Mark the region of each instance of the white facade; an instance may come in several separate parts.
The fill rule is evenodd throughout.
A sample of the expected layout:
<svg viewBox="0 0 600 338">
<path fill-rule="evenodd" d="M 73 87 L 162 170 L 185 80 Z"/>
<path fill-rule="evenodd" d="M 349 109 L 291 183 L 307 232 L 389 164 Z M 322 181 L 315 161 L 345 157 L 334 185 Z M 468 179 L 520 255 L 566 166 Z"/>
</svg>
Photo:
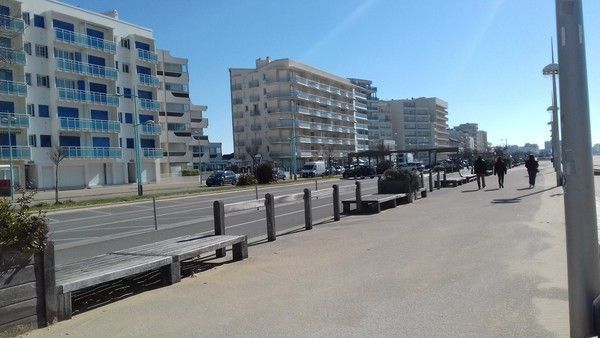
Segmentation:
<svg viewBox="0 0 600 338">
<path fill-rule="evenodd" d="M 297 62 L 289 59 L 267 60 L 257 59 L 256 68 L 248 69 L 231 68 L 230 73 L 233 125 L 234 149 L 235 158 L 241 160 L 243 166 L 249 166 L 252 162 L 251 156 L 260 155 L 261 161 L 274 161 L 278 166 L 291 167 L 293 137 L 295 129 L 296 158 L 298 166 L 306 161 L 331 158 L 336 159 L 345 158 L 349 152 L 368 149 L 367 92 L 362 88 L 353 84 L 349 80 Z"/>
<path fill-rule="evenodd" d="M 15 144 L 11 144 L 18 184 L 42 189 L 54 187 L 54 165 L 48 156 L 54 147 L 61 147 L 68 157 L 60 164 L 60 187 L 78 187 L 130 183 L 135 182 L 134 128 L 139 128 L 143 167 L 142 182 L 155 181 L 160 178 L 159 159 L 164 155 L 160 145 L 159 109 L 157 67 L 158 57 L 155 51 L 155 42 L 151 30 L 119 20 L 115 12 L 104 15 L 52 0 L 3 0 L 0 9 L 3 13 L 0 35 L 4 46 L 3 53 L 15 56 L 10 60 L 0 60 L 1 83 L 0 88 L 0 106 L 5 113 L 4 117 L 14 118 L 11 127 Z M 7 163 L 9 155 L 8 122 L 1 122 L 2 134 L 1 163 Z"/>
<path fill-rule="evenodd" d="M 164 50 L 158 50 L 159 61 L 157 73 L 160 80 L 159 99 L 163 102 L 160 113 L 160 123 L 162 131 L 160 139 L 161 145 L 165 152 L 165 156 L 161 160 L 161 174 L 166 175 L 177 176 L 182 169 L 198 168 L 200 162 L 205 163 L 210 160 L 208 136 L 204 135 L 204 128 L 208 128 L 208 119 L 202 116 L 207 107 L 205 106 L 192 104 L 189 93 L 188 59 L 171 56 L 169 52 Z"/>
</svg>

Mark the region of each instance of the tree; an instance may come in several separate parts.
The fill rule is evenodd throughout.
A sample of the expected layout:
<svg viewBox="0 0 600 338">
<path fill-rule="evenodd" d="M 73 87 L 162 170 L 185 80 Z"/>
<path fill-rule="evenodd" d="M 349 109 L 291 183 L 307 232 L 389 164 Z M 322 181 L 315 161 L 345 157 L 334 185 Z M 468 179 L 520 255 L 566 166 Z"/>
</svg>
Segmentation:
<svg viewBox="0 0 600 338">
<path fill-rule="evenodd" d="M 54 146 L 52 150 L 49 153 L 49 157 L 55 166 L 55 203 L 58 204 L 59 202 L 58 196 L 59 190 L 59 166 L 62 161 L 66 158 L 66 153 L 63 148 L 62 148 L 58 146 Z"/>
<path fill-rule="evenodd" d="M 332 160 L 334 153 L 334 146 L 332 145 L 327 145 L 322 148 L 323 159 L 326 160 L 328 168 L 329 166 L 330 168 L 332 164 Z"/>
<path fill-rule="evenodd" d="M 257 155 L 259 155 L 260 151 L 260 150 L 259 146 L 255 145 L 251 145 L 253 146 L 247 146 L 245 149 L 247 154 L 251 157 L 252 163 L 252 170 L 254 173 L 254 170 L 258 161 Z"/>
</svg>

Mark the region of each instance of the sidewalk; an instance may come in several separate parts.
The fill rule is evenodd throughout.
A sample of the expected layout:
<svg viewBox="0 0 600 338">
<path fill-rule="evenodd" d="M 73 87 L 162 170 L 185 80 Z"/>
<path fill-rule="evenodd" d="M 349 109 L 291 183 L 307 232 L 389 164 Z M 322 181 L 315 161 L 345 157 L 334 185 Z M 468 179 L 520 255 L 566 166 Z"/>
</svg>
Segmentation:
<svg viewBox="0 0 600 338">
<path fill-rule="evenodd" d="M 428 198 L 371 216 L 344 217 L 340 222 L 319 225 L 310 231 L 302 231 L 280 237 L 274 242 L 250 246 L 248 260 L 219 266 L 197 274 L 195 278 L 185 278 L 181 283 L 139 294 L 78 315 L 71 320 L 29 333 L 30 337 L 54 337 L 67 335 L 79 337 L 158 337 L 173 336 L 196 337 L 364 336 L 417 337 L 434 336 L 463 337 L 500 336 L 531 337 L 568 336 L 568 306 L 562 189 L 553 187 L 554 175 L 545 163 L 535 189 L 526 189 L 528 185 L 524 167 L 511 169 L 506 177 L 505 189 L 498 190 L 494 175 L 487 178 L 487 189 L 477 191 L 476 183 L 434 191 Z"/>
</svg>

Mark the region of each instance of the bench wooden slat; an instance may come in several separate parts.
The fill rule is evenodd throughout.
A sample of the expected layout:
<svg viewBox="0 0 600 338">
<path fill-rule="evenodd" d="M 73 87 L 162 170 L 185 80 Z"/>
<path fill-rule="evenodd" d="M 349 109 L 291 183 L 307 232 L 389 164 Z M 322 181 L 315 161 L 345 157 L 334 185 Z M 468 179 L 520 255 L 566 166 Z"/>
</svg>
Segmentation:
<svg viewBox="0 0 600 338">
<path fill-rule="evenodd" d="M 321 189 L 314 191 L 311 192 L 311 198 L 322 197 L 327 197 L 332 196 L 333 192 L 333 188 L 324 188 L 326 189 Z"/>
<path fill-rule="evenodd" d="M 274 196 L 274 203 L 277 204 L 296 201 L 301 200 L 304 198 L 304 193 L 296 193 L 298 194 L 294 194 L 279 196 Z"/>
<path fill-rule="evenodd" d="M 265 198 L 260 198 L 262 199 L 239 202 L 224 204 L 224 209 L 225 213 L 233 212 L 250 210 L 258 208 L 264 208 Z"/>
</svg>

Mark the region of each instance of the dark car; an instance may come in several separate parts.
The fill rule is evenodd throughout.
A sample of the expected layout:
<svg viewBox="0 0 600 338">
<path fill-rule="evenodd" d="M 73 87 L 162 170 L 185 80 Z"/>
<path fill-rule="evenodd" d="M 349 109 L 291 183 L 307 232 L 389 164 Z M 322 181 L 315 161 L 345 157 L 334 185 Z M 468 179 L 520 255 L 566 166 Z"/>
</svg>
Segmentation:
<svg viewBox="0 0 600 338">
<path fill-rule="evenodd" d="M 227 171 L 216 171 L 211 174 L 206 180 L 206 185 L 210 187 L 211 186 L 222 186 L 226 184 L 230 184 L 235 185 L 237 182 L 236 176 L 234 172 L 229 170 Z"/>
<path fill-rule="evenodd" d="M 368 165 L 360 165 L 347 169 L 343 172 L 343 178 L 351 178 L 355 177 L 364 178 L 368 176 L 368 177 L 373 178 L 376 176 L 376 171 L 375 167 Z"/>
<path fill-rule="evenodd" d="M 281 169 L 275 169 L 273 172 L 275 180 L 285 180 L 286 178 L 286 173 Z"/>
</svg>

